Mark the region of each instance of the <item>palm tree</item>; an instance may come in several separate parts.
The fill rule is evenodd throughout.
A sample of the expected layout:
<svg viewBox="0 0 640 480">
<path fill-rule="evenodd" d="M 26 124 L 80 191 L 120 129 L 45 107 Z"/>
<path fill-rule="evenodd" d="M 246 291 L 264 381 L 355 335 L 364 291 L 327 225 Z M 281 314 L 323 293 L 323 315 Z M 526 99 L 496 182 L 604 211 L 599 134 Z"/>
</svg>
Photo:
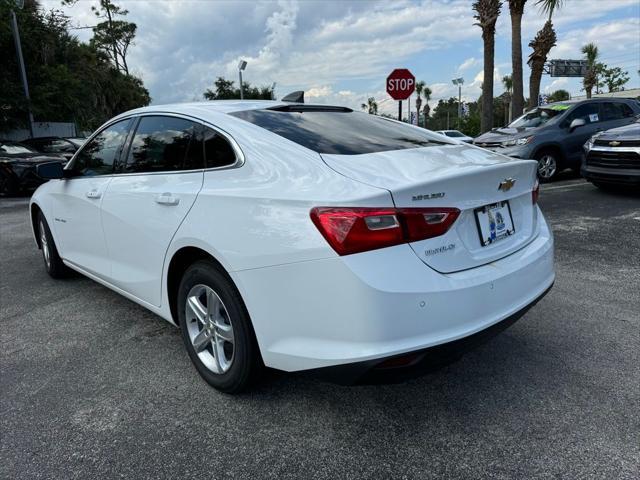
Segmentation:
<svg viewBox="0 0 640 480">
<path fill-rule="evenodd" d="M 583 83 L 587 98 L 591 98 L 594 86 L 597 86 L 597 74 L 596 70 L 598 57 L 599 53 L 597 45 L 593 43 L 588 43 L 582 47 L 581 52 L 586 56 L 587 64 L 587 70 L 584 78 Z"/>
<path fill-rule="evenodd" d="M 429 100 L 431 99 L 432 91 L 427 85 L 423 89 L 423 93 L 425 100 L 425 105 L 423 109 L 424 121 L 424 129 L 428 128 L 428 120 L 430 111 Z"/>
<path fill-rule="evenodd" d="M 565 0 L 537 0 L 536 4 L 540 5 L 542 13 L 548 14 L 548 19 L 541 30 L 537 33 L 534 39 L 528 44 L 533 50 L 529 57 L 528 63 L 531 69 L 530 82 L 530 90 L 529 107 L 533 107 L 537 106 L 540 89 L 541 78 L 549 51 L 556 45 L 556 36 L 551 19 L 554 11 L 560 8 Z"/>
<path fill-rule="evenodd" d="M 376 101 L 374 97 L 370 97 L 367 99 L 367 103 L 363 103 L 362 102 L 361 107 L 363 110 L 367 110 L 369 114 L 372 114 L 377 115 L 378 110 L 378 106 Z"/>
<path fill-rule="evenodd" d="M 522 114 L 524 106 L 523 81 L 522 47 L 521 32 L 521 26 L 526 0 L 508 0 L 511 20 L 512 40 L 512 70 L 513 90 L 510 113 L 510 119 L 519 117 Z"/>
<path fill-rule="evenodd" d="M 474 16 L 482 30 L 482 35 L 484 46 L 484 73 L 482 98 L 481 134 L 492 129 L 493 113 L 493 85 L 495 50 L 495 27 L 501 6 L 501 0 L 476 0 L 471 7 L 477 12 Z"/>
<path fill-rule="evenodd" d="M 509 108 L 505 109 L 505 122 L 506 124 L 510 123 L 511 117 L 511 106 L 513 99 L 512 90 L 513 92 L 513 80 L 511 75 L 506 75 L 502 77 L 502 82 L 505 89 L 506 96 L 505 101 L 509 104 Z"/>
<path fill-rule="evenodd" d="M 420 110 L 422 102 L 422 100 L 421 96 L 424 89 L 426 85 L 424 81 L 420 81 L 416 83 L 415 90 L 417 95 L 416 102 L 417 121 L 417 125 L 420 126 L 419 118 L 420 114 Z"/>
</svg>

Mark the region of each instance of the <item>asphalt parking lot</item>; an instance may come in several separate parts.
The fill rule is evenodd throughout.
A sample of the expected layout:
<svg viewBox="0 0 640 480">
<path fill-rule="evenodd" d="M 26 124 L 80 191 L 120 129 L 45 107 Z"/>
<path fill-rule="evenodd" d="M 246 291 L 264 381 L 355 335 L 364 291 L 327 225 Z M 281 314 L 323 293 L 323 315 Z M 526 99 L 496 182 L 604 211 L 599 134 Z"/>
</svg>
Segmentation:
<svg viewBox="0 0 640 480">
<path fill-rule="evenodd" d="M 81 276 L 57 282 L 46 275 L 39 252 L 32 242 L 27 215 L 27 199 L 0 199 L 0 386 L 0 478 L 156 478 L 185 477 L 220 478 L 639 478 L 640 468 L 640 196 L 606 194 L 577 178 L 542 187 L 540 204 L 554 230 L 556 241 L 557 281 L 550 294 L 507 331 L 439 372 L 401 384 L 343 387 L 300 376 L 271 374 L 253 393 L 232 397 L 217 393 L 201 380 L 187 358 L 177 329 L 128 300 Z"/>
</svg>

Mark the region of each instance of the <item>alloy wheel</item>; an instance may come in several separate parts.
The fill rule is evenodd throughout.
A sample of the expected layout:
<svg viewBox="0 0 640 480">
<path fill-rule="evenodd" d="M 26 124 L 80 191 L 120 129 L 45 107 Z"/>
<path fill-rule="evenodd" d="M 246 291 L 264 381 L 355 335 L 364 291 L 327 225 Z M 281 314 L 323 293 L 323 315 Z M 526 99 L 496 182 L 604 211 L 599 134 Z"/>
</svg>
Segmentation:
<svg viewBox="0 0 640 480">
<path fill-rule="evenodd" d="M 557 163 L 555 159 L 552 155 L 546 154 L 541 157 L 538 161 L 538 174 L 540 178 L 547 180 L 551 179 L 555 174 L 557 170 Z"/>
<path fill-rule="evenodd" d="M 44 223 L 41 220 L 39 228 L 40 234 L 40 240 L 43 253 L 44 260 L 47 267 L 50 268 L 51 262 L 50 251 L 47 239 Z"/>
<path fill-rule="evenodd" d="M 185 320 L 187 324 L 187 331 L 193 347 L 200 360 L 212 373 L 221 374 L 227 372 L 233 363 L 235 351 L 235 337 L 232 322 L 227 309 L 217 293 L 207 285 L 199 284 L 191 288 L 186 298 L 185 313 Z"/>
</svg>

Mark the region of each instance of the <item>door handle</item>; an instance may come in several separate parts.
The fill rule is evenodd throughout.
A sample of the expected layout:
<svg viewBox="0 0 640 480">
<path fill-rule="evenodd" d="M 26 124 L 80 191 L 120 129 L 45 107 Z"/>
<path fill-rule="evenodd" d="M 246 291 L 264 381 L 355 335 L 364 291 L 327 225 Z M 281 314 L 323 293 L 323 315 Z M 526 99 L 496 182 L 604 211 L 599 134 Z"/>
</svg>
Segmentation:
<svg viewBox="0 0 640 480">
<path fill-rule="evenodd" d="M 85 194 L 87 198 L 95 199 L 99 199 L 101 197 L 101 193 L 99 190 L 95 189 L 88 191 Z"/>
<path fill-rule="evenodd" d="M 163 205 L 171 206 L 175 206 L 179 204 L 180 199 L 169 192 L 167 192 L 160 194 L 156 195 L 155 200 L 156 203 Z"/>
</svg>

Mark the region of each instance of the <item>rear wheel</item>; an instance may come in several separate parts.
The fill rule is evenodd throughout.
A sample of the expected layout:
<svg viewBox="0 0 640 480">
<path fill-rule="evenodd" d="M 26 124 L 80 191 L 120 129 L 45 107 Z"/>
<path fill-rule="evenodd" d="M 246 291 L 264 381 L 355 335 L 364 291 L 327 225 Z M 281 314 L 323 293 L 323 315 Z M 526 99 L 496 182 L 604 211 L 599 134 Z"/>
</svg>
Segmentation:
<svg viewBox="0 0 640 480">
<path fill-rule="evenodd" d="M 538 162 L 537 174 L 541 182 L 549 182 L 554 179 L 559 170 L 559 161 L 558 156 L 555 152 L 546 150 L 548 151 L 543 151 L 536 155 L 536 159 Z"/>
<path fill-rule="evenodd" d="M 39 212 L 38 217 L 38 232 L 40 245 L 46 270 L 49 275 L 53 278 L 64 278 L 70 273 L 70 269 L 63 263 L 58 253 L 57 249 L 47 222 L 42 212 Z"/>
<path fill-rule="evenodd" d="M 183 277 L 178 292 L 178 310 L 181 332 L 188 354 L 200 375 L 214 388 L 227 393 L 234 393 L 244 390 L 250 386 L 261 366 L 258 348 L 248 314 L 239 293 L 231 281 L 209 261 L 199 261 L 188 268 Z"/>
</svg>

